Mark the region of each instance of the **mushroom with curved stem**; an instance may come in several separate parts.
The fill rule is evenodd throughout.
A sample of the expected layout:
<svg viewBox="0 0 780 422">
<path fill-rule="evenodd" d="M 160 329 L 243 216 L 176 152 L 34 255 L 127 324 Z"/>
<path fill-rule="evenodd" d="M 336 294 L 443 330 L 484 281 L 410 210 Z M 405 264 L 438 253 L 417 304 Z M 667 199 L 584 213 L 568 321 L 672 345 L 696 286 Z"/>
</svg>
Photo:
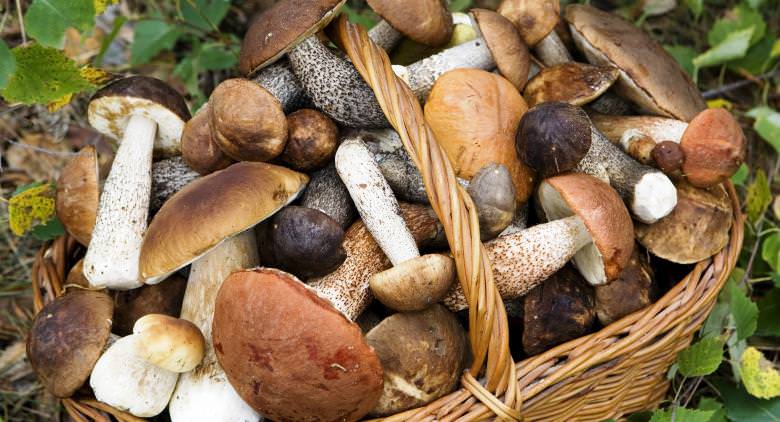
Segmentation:
<svg viewBox="0 0 780 422">
<path fill-rule="evenodd" d="M 91 125 L 97 130 L 122 141 L 114 159 L 111 171 L 104 185 L 92 236 L 84 261 L 84 273 L 92 287 L 106 287 L 114 289 L 128 289 L 139 287 L 142 283 L 139 271 L 139 257 L 142 239 L 147 223 L 151 186 L 152 152 L 156 149 L 169 154 L 178 151 L 180 138 L 184 124 L 190 117 L 186 104 L 180 94 L 163 82 L 153 78 L 137 76 L 121 79 L 102 88 L 95 93 L 89 103 L 88 116 Z"/>
<path fill-rule="evenodd" d="M 565 45 L 554 29 L 559 20 L 560 12 L 560 3 L 555 0 L 503 0 L 497 9 L 498 13 L 510 20 L 517 28 L 524 41 L 528 46 L 533 48 L 536 55 L 547 67 L 568 62 L 572 59 Z"/>
<path fill-rule="evenodd" d="M 573 170 L 602 178 L 615 188 L 629 207 L 636 218 L 643 222 L 652 223 L 669 214 L 674 208 L 677 202 L 676 189 L 670 179 L 661 172 L 651 167 L 638 163 L 610 142 L 593 127 L 587 115 L 581 108 L 564 103 L 542 103 L 532 108 L 524 115 L 519 127 L 516 138 L 517 154 L 543 177 Z"/>
<path fill-rule="evenodd" d="M 651 113 L 687 121 L 707 107 L 694 83 L 674 58 L 656 41 L 641 29 L 617 15 L 599 10 L 591 6 L 579 5 L 568 5 L 564 14 L 570 28 L 575 43 L 591 63 L 617 66 L 620 70 L 620 78 L 616 85 L 617 92 Z"/>
<path fill-rule="evenodd" d="M 568 62 L 543 69 L 529 81 L 524 90 L 524 98 L 530 107 L 545 102 L 564 102 L 574 105 L 583 105 L 601 96 L 617 79 L 619 75 L 617 68 L 610 66 L 597 66 L 573 62 Z"/>
<path fill-rule="evenodd" d="M 63 225 L 67 232 L 83 245 L 89 245 L 97 213 L 99 201 L 99 183 L 98 158 L 94 146 L 85 146 L 62 170 L 56 184 L 56 193 L 55 206 L 58 219 Z"/>
<path fill-rule="evenodd" d="M 357 212 L 348 191 L 346 187 L 339 177 L 334 164 L 331 164 L 327 167 L 311 174 L 311 179 L 304 192 L 301 204 L 304 207 L 319 210 L 334 220 L 344 229 L 350 226 L 357 216 Z"/>
</svg>

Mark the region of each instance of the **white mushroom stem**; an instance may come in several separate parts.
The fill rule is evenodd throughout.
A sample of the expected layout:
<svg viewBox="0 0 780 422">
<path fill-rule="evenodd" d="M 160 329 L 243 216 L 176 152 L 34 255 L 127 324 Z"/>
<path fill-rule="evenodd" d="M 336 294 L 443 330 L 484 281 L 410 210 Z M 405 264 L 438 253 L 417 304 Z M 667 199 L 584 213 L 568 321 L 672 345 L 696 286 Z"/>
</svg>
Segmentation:
<svg viewBox="0 0 780 422">
<path fill-rule="evenodd" d="M 151 187 L 151 178 L 152 156 L 157 125 L 152 119 L 139 115 L 133 115 L 129 120 L 120 145 L 114 159 L 110 173 L 103 188 L 91 241 L 84 259 L 84 274 L 92 288 L 129 289 L 140 287 L 143 283 L 140 279 L 139 268 L 140 251 L 144 233 L 146 229 Z"/>
<path fill-rule="evenodd" d="M 538 43 L 533 48 L 536 55 L 545 66 L 553 66 L 572 61 L 573 59 L 562 40 L 558 35 L 554 29 Z"/>
<path fill-rule="evenodd" d="M 534 287 L 551 276 L 561 268 L 581 249 L 592 242 L 589 232 L 579 217 L 572 216 L 536 226 L 491 240 L 485 244 L 492 266 L 495 285 L 503 299 L 511 299 L 524 295 Z M 469 307 L 459 282 L 455 284 L 442 302 L 446 306 L 453 311 L 459 311 Z"/>
<path fill-rule="evenodd" d="M 398 31 L 389 24 L 386 20 L 383 19 L 378 22 L 368 31 L 368 35 L 371 40 L 380 47 L 385 50 L 388 51 L 396 46 L 403 37 L 403 34 Z"/>
<path fill-rule="evenodd" d="M 412 236 L 403 218 L 397 201 L 390 187 L 365 144 L 360 139 L 350 138 L 342 142 L 335 155 L 335 163 L 338 174 L 347 188 L 364 223 L 387 256 L 394 265 L 419 256 L 419 252 Z"/>
<path fill-rule="evenodd" d="M 212 342 L 212 323 L 216 296 L 223 281 L 233 271 L 255 267 L 260 264 L 254 230 L 248 230 L 225 241 L 192 264 L 189 279 L 182 306 L 181 317 L 195 324 L 203 333 L 205 340 L 205 353 L 203 361 L 192 371 L 181 374 L 169 406 L 170 417 L 173 422 L 214 421 L 256 421 L 261 418 L 251 407 L 244 402 L 232 387 L 218 362 Z"/>
</svg>

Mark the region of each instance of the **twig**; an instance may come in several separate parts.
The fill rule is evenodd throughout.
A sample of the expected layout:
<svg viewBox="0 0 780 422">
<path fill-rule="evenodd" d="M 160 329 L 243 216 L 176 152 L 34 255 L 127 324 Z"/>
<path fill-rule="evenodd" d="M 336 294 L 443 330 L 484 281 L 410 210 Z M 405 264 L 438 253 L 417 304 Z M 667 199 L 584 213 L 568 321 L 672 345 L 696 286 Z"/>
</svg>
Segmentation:
<svg viewBox="0 0 780 422">
<path fill-rule="evenodd" d="M 706 91 L 702 95 L 704 99 L 710 99 L 719 97 L 723 94 L 770 78 L 780 75 L 780 68 L 775 70 L 758 76 L 751 79 L 746 79 L 723 85 L 718 88 Z"/>
<path fill-rule="evenodd" d="M 22 38 L 22 44 L 26 44 L 27 42 L 27 38 L 25 29 L 23 16 L 22 14 L 21 1 L 19 0 L 15 0 L 18 16 L 20 28 L 20 30 Z"/>
</svg>

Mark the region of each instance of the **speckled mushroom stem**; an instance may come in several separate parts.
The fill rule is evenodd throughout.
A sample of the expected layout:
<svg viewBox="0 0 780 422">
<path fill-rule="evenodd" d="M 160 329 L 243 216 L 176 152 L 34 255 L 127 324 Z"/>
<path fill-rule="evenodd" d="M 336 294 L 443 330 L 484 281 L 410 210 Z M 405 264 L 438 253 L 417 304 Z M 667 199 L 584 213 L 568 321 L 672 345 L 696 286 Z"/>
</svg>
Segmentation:
<svg viewBox="0 0 780 422">
<path fill-rule="evenodd" d="M 373 26 L 368 32 L 369 38 L 378 46 L 387 51 L 395 47 L 403 37 L 403 34 L 398 31 L 389 24 L 386 20 L 382 19 Z"/>
<path fill-rule="evenodd" d="M 346 187 L 339 177 L 334 165 L 332 164 L 327 167 L 311 174 L 309 183 L 303 195 L 301 205 L 304 207 L 319 210 L 333 219 L 344 229 L 350 226 L 357 216 L 357 212 L 348 191 Z"/>
<path fill-rule="evenodd" d="M 156 213 L 167 199 L 187 185 L 201 176 L 186 164 L 181 156 L 177 156 L 152 163 L 152 170 L 151 194 L 150 207 L 150 214 Z"/>
<path fill-rule="evenodd" d="M 547 66 L 553 66 L 572 61 L 573 59 L 562 40 L 558 35 L 555 30 L 553 30 L 533 47 L 534 52 L 541 62 Z"/>
<path fill-rule="evenodd" d="M 285 113 L 288 113 L 302 106 L 306 99 L 303 89 L 301 84 L 293 72 L 288 60 L 283 59 L 265 68 L 251 79 L 257 83 L 268 91 L 279 100 Z"/>
<path fill-rule="evenodd" d="M 512 299 L 523 295 L 558 271 L 583 247 L 592 241 L 583 221 L 578 217 L 572 216 L 536 226 L 507 235 L 501 236 L 484 244 L 492 265 L 496 285 L 503 299 Z M 459 283 L 455 283 L 452 289 L 443 300 L 443 304 L 453 311 L 468 309 L 468 304 Z"/>
<path fill-rule="evenodd" d="M 194 323 L 202 332 L 206 341 L 205 354 L 203 360 L 193 371 L 182 373 L 169 405 L 170 414 L 172 422 L 211 421 L 218 420 L 257 421 L 261 419 L 259 415 L 241 399 L 229 382 L 217 359 L 212 341 L 212 322 L 217 294 L 222 283 L 229 274 L 236 270 L 256 267 L 260 263 L 255 236 L 253 230 L 249 230 L 224 241 L 218 246 L 197 260 L 192 265 L 182 305 L 181 318 Z"/>
<path fill-rule="evenodd" d="M 120 145 L 113 162 L 111 170 L 103 188 L 92 236 L 84 261 L 84 275 L 92 287 L 119 289 L 130 289 L 139 287 L 143 284 L 140 278 L 139 265 L 140 251 L 144 233 L 146 229 L 151 187 L 151 178 L 152 156 L 157 124 L 149 118 L 139 115 L 133 115 L 129 120 Z"/>
</svg>

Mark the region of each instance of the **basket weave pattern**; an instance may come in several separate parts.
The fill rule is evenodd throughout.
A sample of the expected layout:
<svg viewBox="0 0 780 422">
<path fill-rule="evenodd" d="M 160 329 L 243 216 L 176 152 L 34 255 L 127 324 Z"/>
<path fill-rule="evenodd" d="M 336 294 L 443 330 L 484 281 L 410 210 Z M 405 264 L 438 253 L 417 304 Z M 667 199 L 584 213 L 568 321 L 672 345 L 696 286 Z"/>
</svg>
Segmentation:
<svg viewBox="0 0 780 422">
<path fill-rule="evenodd" d="M 458 271 L 458 276 L 469 305 L 469 337 L 475 362 L 462 378 L 462 388 L 426 406 L 389 417 L 385 421 L 473 421 L 497 418 L 501 420 L 568 421 L 598 421 L 654 407 L 663 399 L 668 388 L 666 373 L 679 351 L 688 345 L 714 305 L 718 294 L 736 263 L 743 241 L 743 219 L 736 193 L 731 183 L 726 186 L 733 204 L 734 220 L 728 245 L 713 257 L 697 264 L 693 270 L 653 305 L 623 318 L 595 333 L 560 345 L 544 353 L 516 363 L 512 361 L 509 350 L 507 317 L 492 278 L 489 261 L 480 241 L 476 210 L 469 197 L 457 182 L 450 163 L 425 122 L 417 99 L 404 83 L 393 74 L 387 54 L 371 42 L 364 29 L 350 24 L 343 17 L 338 23 L 336 42 L 343 48 L 375 94 L 388 119 L 399 134 L 410 157 L 420 170 L 433 208 L 445 228 Z M 32 269 L 33 292 L 35 312 L 63 292 L 66 272 L 83 251 L 72 238 L 65 236 L 47 244 L 39 251 Z M 62 400 L 64 409 L 77 421 L 138 421 L 143 420 L 89 398 L 72 398 Z"/>
</svg>

